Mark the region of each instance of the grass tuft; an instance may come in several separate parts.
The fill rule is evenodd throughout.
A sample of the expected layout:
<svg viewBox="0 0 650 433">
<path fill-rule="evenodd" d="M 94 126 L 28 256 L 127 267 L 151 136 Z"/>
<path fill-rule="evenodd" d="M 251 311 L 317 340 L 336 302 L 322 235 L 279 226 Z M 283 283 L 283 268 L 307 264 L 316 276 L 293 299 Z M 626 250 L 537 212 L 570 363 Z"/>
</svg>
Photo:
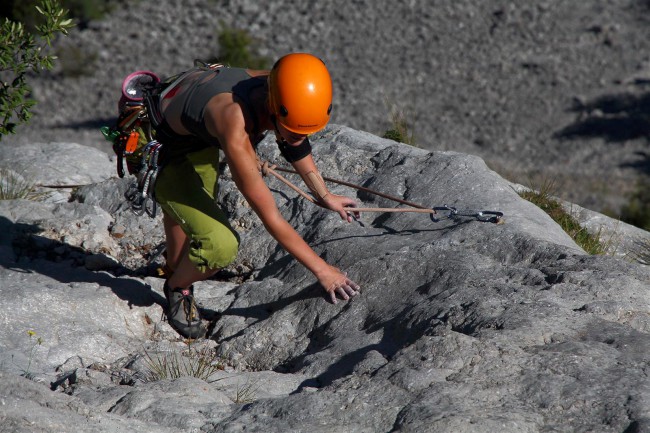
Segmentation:
<svg viewBox="0 0 650 433">
<path fill-rule="evenodd" d="M 215 350 L 209 347 L 205 347 L 201 349 L 196 349 L 191 347 L 184 351 L 177 351 L 161 352 L 153 354 L 146 351 L 144 353 L 144 358 L 148 371 L 145 375 L 147 382 L 151 382 L 166 379 L 174 379 L 187 376 L 201 379 L 211 383 L 215 381 L 210 378 L 215 373 L 224 369 L 224 365 L 221 358 L 217 355 Z"/>
<path fill-rule="evenodd" d="M 390 113 L 391 127 L 385 131 L 382 137 L 413 146 L 418 148 L 412 126 L 412 122 L 407 121 L 407 116 L 404 111 L 393 106 Z"/>
<path fill-rule="evenodd" d="M 234 402 L 238 404 L 245 404 L 250 403 L 256 400 L 257 392 L 259 387 L 250 381 L 250 377 L 247 377 L 246 382 L 242 384 L 238 384 L 236 389 L 236 393 L 233 399 Z"/>
<path fill-rule="evenodd" d="M 520 196 L 534 204 L 543 210 L 583 249 L 588 253 L 594 255 L 601 255 L 607 252 L 607 244 L 601 241 L 600 231 L 596 234 L 592 234 L 585 228 L 580 225 L 577 220 L 564 209 L 559 201 L 552 197 L 555 190 L 555 181 L 546 179 L 542 181 L 540 188 L 536 190 L 531 188 L 529 191 L 520 192 Z"/>
<path fill-rule="evenodd" d="M 44 199 L 48 194 L 35 191 L 34 184 L 28 181 L 23 177 L 14 171 L 4 168 L 0 168 L 0 200 L 26 199 L 35 201 Z"/>
</svg>

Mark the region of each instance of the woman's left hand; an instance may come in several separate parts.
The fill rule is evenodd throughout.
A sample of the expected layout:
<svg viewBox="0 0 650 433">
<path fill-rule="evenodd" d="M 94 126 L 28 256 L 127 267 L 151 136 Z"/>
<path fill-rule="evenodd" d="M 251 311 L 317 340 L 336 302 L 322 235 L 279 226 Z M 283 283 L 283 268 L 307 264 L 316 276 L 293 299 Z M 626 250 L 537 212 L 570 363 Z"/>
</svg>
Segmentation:
<svg viewBox="0 0 650 433">
<path fill-rule="evenodd" d="M 328 265 L 325 270 L 317 276 L 321 285 L 329 295 L 330 302 L 337 304 L 337 296 L 341 297 L 343 300 L 347 301 L 358 294 L 360 290 L 360 286 L 356 283 L 347 277 L 347 273 L 340 270 L 334 266 Z"/>
</svg>

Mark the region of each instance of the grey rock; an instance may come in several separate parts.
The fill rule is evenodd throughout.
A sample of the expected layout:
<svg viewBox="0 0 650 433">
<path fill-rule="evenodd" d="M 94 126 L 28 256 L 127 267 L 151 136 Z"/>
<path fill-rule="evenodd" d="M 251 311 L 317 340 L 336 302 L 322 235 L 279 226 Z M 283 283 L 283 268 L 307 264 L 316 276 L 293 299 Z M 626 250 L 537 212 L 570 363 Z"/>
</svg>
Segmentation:
<svg viewBox="0 0 650 433">
<path fill-rule="evenodd" d="M 183 431 L 196 431 L 204 425 L 208 417 L 213 418 L 219 414 L 230 412 L 227 408 L 220 409 L 219 406 L 229 406 L 232 402 L 225 394 L 199 379 L 191 377 L 183 377 L 173 380 L 163 380 L 138 386 L 119 400 L 109 411 L 111 413 L 179 429 Z"/>
<path fill-rule="evenodd" d="M 94 273 L 67 265 L 36 259 L 36 260 L 14 263 L 11 269 L 3 268 L 0 273 L 3 301 L 7 303 L 0 316 L 5 324 L 0 332 L 3 344 L 2 360 L 11 371 L 19 371 L 27 366 L 27 362 L 16 359 L 12 362 L 11 357 L 17 350 L 32 357 L 31 367 L 34 372 L 50 371 L 73 356 L 81 357 L 85 366 L 97 361 L 111 361 L 130 353 L 146 335 L 150 335 L 154 330 L 152 319 L 160 316 L 159 308 L 155 302 L 158 298 L 152 293 L 147 285 L 135 279 L 117 279 L 107 274 Z M 34 345 L 35 338 L 29 338 L 27 333 L 30 329 L 44 341 L 41 345 Z"/>
<path fill-rule="evenodd" d="M 0 166 L 14 170 L 35 185 L 42 186 L 36 190 L 48 195 L 48 201 L 55 202 L 64 202 L 68 201 L 73 188 L 82 185 L 99 182 L 114 176 L 114 164 L 107 153 L 95 148 L 74 143 L 52 142 L 50 143 L 36 143 L 17 146 L 0 146 Z M 71 188 L 61 188 L 69 185 Z M 9 162 L 10 166 L 6 166 Z"/>
<path fill-rule="evenodd" d="M 0 380 L 3 386 L 0 416 L 11 431 L 59 431 L 64 419 L 75 422 L 76 431 L 287 432 L 445 432 L 644 431 L 648 424 L 650 382 L 646 374 L 650 341 L 649 267 L 626 257 L 588 255 L 540 209 L 520 198 L 514 185 L 488 168 L 481 158 L 454 152 L 429 152 L 334 124 L 313 137 L 315 159 L 324 176 L 341 179 L 428 206 L 451 206 L 461 211 L 455 216 L 441 210 L 434 221 L 425 213 L 366 213 L 352 224 L 302 199 L 274 177 L 266 178 L 282 213 L 324 259 L 345 271 L 362 286 L 362 293 L 347 303 L 329 304 L 314 278 L 272 240 L 235 188 L 226 168 L 218 198 L 242 236 L 241 254 L 223 278 L 196 283 L 196 295 L 211 326 L 208 341 L 184 343 L 161 317 L 163 280 L 140 273 L 147 264 L 146 248 L 154 249 L 162 239 L 159 218 L 136 217 L 110 192 L 123 184 L 109 180 L 85 187 L 72 202 L 55 204 L 17 200 L 0 202 L 0 304 Z M 204 380 L 187 374 L 157 380 L 147 359 L 161 354 L 184 359 L 201 359 L 216 368 Z M 395 207 L 390 200 L 333 183 L 332 192 L 355 196 L 364 207 Z M 83 266 L 102 253 L 116 258 L 121 265 L 110 272 L 89 270 Z M 257 148 L 261 159 L 283 164 L 270 136 Z M 481 210 L 503 211 L 505 223 L 482 222 L 466 215 Z M 647 241 L 645 232 L 619 231 L 625 246 L 629 235 Z"/>
<path fill-rule="evenodd" d="M 49 389 L 27 379 L 8 374 L 0 371 L 0 397 L 1 401 L 0 412 L 3 421 L 0 431 L 16 433 L 44 433 L 73 431 L 105 433 L 115 433 L 129 431 L 137 431 L 146 433 L 179 431 L 156 423 L 148 423 L 113 415 L 84 404 L 76 398 L 59 393 L 53 393 Z"/>
<path fill-rule="evenodd" d="M 30 250 L 48 250 L 55 254 L 64 253 L 72 248 L 94 253 L 105 253 L 115 256 L 119 254 L 120 248 L 117 242 L 111 235 L 108 229 L 113 222 L 113 217 L 99 207 L 78 203 L 63 203 L 33 202 L 26 200 L 6 200 L 0 202 L 0 218 L 9 232 L 22 233 L 21 240 L 26 254 Z"/>
<path fill-rule="evenodd" d="M 298 374 L 284 374 L 271 371 L 250 371 L 240 372 L 224 371 L 216 373 L 211 379 L 214 381 L 214 385 L 225 394 L 234 402 L 239 404 L 248 403 L 263 399 L 282 397 L 287 396 L 297 391 L 302 387 L 304 382 L 309 380 L 309 377 Z"/>
<path fill-rule="evenodd" d="M 121 179 L 116 177 L 111 177 L 102 182 L 97 182 L 87 186 L 80 187 L 73 193 L 72 197 L 73 201 L 99 206 L 106 211 L 113 214 L 124 208 L 128 208 L 128 203 L 124 199 L 124 195 L 129 185 L 133 181 L 133 177 L 126 177 Z M 116 176 L 113 172 L 112 176 Z"/>
</svg>

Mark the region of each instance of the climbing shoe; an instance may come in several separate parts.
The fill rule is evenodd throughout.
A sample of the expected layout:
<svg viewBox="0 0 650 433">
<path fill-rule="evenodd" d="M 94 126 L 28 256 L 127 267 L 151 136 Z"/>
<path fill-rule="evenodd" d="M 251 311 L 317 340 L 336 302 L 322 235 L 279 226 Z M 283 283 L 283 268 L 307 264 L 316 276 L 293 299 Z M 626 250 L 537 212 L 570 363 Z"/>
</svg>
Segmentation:
<svg viewBox="0 0 650 433">
<path fill-rule="evenodd" d="M 164 293 L 168 303 L 168 306 L 166 311 L 168 322 L 178 333 L 184 337 L 194 339 L 202 337 L 206 331 L 203 325 L 193 294 L 193 286 L 187 289 L 179 288 L 172 289 L 166 281 L 164 287 Z"/>
</svg>

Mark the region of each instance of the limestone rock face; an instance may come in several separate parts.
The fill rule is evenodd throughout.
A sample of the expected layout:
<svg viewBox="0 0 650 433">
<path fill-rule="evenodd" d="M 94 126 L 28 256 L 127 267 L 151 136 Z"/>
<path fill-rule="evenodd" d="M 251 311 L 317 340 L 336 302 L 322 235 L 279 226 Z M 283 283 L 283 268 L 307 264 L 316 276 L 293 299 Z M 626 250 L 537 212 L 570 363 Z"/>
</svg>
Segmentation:
<svg viewBox="0 0 650 433">
<path fill-rule="evenodd" d="M 67 202 L 72 187 L 103 181 L 113 176 L 115 172 L 114 164 L 111 160 L 113 157 L 98 149 L 75 143 L 51 142 L 53 143 L 33 143 L 16 146 L 0 146 L 0 168 L 9 169 L 26 179 L 33 184 L 47 186 L 36 188 L 44 196 L 47 202 Z M 71 186 L 71 188 L 60 188 L 66 186 Z M 47 188 L 53 186 L 58 188 Z"/>
<path fill-rule="evenodd" d="M 454 207 L 459 215 L 441 211 L 434 218 L 418 213 L 363 213 L 359 220 L 346 224 L 339 216 L 307 202 L 274 177 L 266 178 L 281 212 L 322 258 L 343 270 L 362 287 L 362 293 L 348 302 L 328 303 L 315 278 L 275 243 L 238 192 L 224 165 L 219 200 L 243 239 L 238 260 L 216 278 L 194 285 L 205 316 L 211 320 L 208 339 L 186 345 L 162 319 L 162 280 L 147 274 L 162 237 L 160 218 L 136 217 L 120 199 L 130 179 L 100 178 L 73 192 L 66 202 L 0 201 L 0 400 L 0 416 L 11 431 L 65 431 L 67 421 L 79 432 L 156 431 L 372 432 L 383 431 L 443 432 L 644 431 L 650 429 L 650 381 L 647 376 L 650 341 L 650 268 L 616 256 L 589 256 L 540 209 L 519 197 L 514 186 L 487 167 L 481 158 L 460 153 L 427 151 L 333 124 L 313 137 L 314 156 L 323 176 L 346 181 L 430 207 Z M 354 196 L 362 207 L 396 207 L 393 201 L 339 184 L 327 184 L 334 193 Z M 257 148 L 261 158 L 285 167 L 270 136 Z M 504 212 L 504 224 L 479 221 L 471 215 L 487 210 Z M 624 230 L 626 245 L 648 243 L 648 233 Z M 173 374 L 167 367 L 175 365 L 186 374 Z M 282 174 L 302 187 L 297 175 Z"/>
</svg>

